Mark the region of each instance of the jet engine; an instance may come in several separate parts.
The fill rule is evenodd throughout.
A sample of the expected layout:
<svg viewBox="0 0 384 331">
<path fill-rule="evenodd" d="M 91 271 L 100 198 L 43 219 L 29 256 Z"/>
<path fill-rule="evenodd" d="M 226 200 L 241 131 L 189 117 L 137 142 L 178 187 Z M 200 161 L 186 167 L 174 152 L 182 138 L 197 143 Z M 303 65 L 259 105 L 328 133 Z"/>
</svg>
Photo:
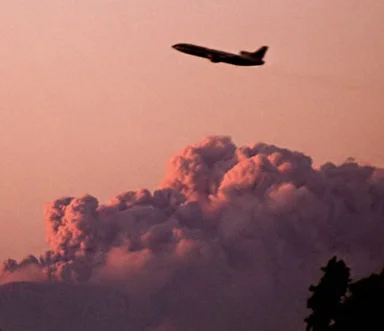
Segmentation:
<svg viewBox="0 0 384 331">
<path fill-rule="evenodd" d="M 220 62 L 220 58 L 219 57 L 212 54 L 209 54 L 208 57 L 211 62 L 216 63 Z"/>
</svg>

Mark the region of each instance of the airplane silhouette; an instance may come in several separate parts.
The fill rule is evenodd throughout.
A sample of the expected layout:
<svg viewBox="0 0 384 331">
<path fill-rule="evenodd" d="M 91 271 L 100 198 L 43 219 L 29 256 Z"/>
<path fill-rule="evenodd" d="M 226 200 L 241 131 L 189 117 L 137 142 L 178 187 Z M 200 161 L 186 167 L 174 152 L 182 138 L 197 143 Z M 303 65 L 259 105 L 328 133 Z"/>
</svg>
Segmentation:
<svg viewBox="0 0 384 331">
<path fill-rule="evenodd" d="M 259 66 L 264 64 L 263 58 L 268 49 L 268 46 L 263 46 L 257 50 L 253 52 L 241 51 L 237 54 L 227 52 L 208 48 L 191 44 L 183 43 L 179 43 L 172 46 L 175 49 L 181 52 L 200 57 L 209 59 L 211 62 L 216 63 L 222 62 L 234 65 L 243 66 Z"/>
</svg>

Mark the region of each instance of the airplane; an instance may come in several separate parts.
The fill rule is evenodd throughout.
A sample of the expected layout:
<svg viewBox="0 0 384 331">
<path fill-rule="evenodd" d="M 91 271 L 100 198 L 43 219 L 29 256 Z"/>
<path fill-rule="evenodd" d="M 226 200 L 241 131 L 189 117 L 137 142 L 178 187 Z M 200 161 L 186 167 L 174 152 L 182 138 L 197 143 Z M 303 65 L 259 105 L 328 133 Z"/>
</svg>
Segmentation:
<svg viewBox="0 0 384 331">
<path fill-rule="evenodd" d="M 191 44 L 183 43 L 177 43 L 171 47 L 181 52 L 200 57 L 207 58 L 213 63 L 217 63 L 222 62 L 234 65 L 243 66 L 259 66 L 264 64 L 263 58 L 268 49 L 268 46 L 263 46 L 257 50 L 253 52 L 244 51 L 240 51 L 239 54 L 235 54 L 213 49 L 208 48 Z"/>
</svg>

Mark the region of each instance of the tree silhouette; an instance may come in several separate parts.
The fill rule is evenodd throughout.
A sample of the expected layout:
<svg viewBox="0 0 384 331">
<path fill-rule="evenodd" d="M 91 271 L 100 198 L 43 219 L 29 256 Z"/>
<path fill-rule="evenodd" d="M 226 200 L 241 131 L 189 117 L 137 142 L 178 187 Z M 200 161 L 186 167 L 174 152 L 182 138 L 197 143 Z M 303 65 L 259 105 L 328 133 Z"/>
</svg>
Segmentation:
<svg viewBox="0 0 384 331">
<path fill-rule="evenodd" d="M 326 266 L 320 269 L 325 273 L 317 286 L 310 286 L 309 290 L 314 293 L 307 301 L 307 307 L 314 311 L 305 320 L 307 324 L 306 331 L 363 331 L 384 330 L 384 270 L 379 274 L 375 274 L 352 283 L 349 278 L 349 269 L 342 260 L 338 261 L 334 256 Z"/>
<path fill-rule="evenodd" d="M 323 331 L 328 330 L 332 323 L 334 323 L 337 315 L 338 315 L 342 301 L 345 297 L 348 288 L 350 272 L 343 260 L 337 261 L 336 257 L 333 257 L 326 266 L 320 269 L 325 273 L 317 286 L 310 285 L 309 291 L 313 292 L 312 296 L 307 300 L 307 307 L 313 310 L 313 313 L 308 316 L 305 320 L 307 324 L 306 331 Z"/>
<path fill-rule="evenodd" d="M 362 330 L 366 331 L 375 330 L 384 330 L 384 275 L 383 272 L 378 275 L 374 274 L 357 282 L 353 283 L 349 286 L 349 293 L 347 298 L 343 305 L 334 327 L 333 331 L 341 331 Z"/>
</svg>

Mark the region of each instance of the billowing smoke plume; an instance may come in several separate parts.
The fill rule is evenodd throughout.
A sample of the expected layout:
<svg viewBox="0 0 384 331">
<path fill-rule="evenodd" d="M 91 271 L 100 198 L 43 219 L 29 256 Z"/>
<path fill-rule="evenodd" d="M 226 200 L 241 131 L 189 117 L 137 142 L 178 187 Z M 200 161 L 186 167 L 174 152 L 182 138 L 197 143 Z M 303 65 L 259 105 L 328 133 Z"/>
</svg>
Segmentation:
<svg viewBox="0 0 384 331">
<path fill-rule="evenodd" d="M 127 307 L 127 330 L 169 331 L 188 330 L 294 330 L 302 326 L 308 286 L 318 280 L 318 268 L 335 254 L 344 259 L 359 276 L 381 269 L 384 264 L 384 183 L 373 167 L 361 166 L 351 161 L 338 166 L 328 163 L 315 170 L 310 158 L 304 154 L 261 143 L 245 147 L 236 147 L 228 137 L 207 137 L 198 144 L 187 147 L 171 159 L 164 179 L 157 190 L 152 193 L 147 190 L 123 193 L 103 205 L 90 195 L 64 198 L 48 203 L 45 208 L 46 232 L 50 250 L 37 258 L 30 256 L 19 263 L 13 260 L 5 261 L 2 282 L 25 279 L 48 283 L 65 282 L 77 286 L 107 287 L 122 293 L 130 303 Z"/>
</svg>

